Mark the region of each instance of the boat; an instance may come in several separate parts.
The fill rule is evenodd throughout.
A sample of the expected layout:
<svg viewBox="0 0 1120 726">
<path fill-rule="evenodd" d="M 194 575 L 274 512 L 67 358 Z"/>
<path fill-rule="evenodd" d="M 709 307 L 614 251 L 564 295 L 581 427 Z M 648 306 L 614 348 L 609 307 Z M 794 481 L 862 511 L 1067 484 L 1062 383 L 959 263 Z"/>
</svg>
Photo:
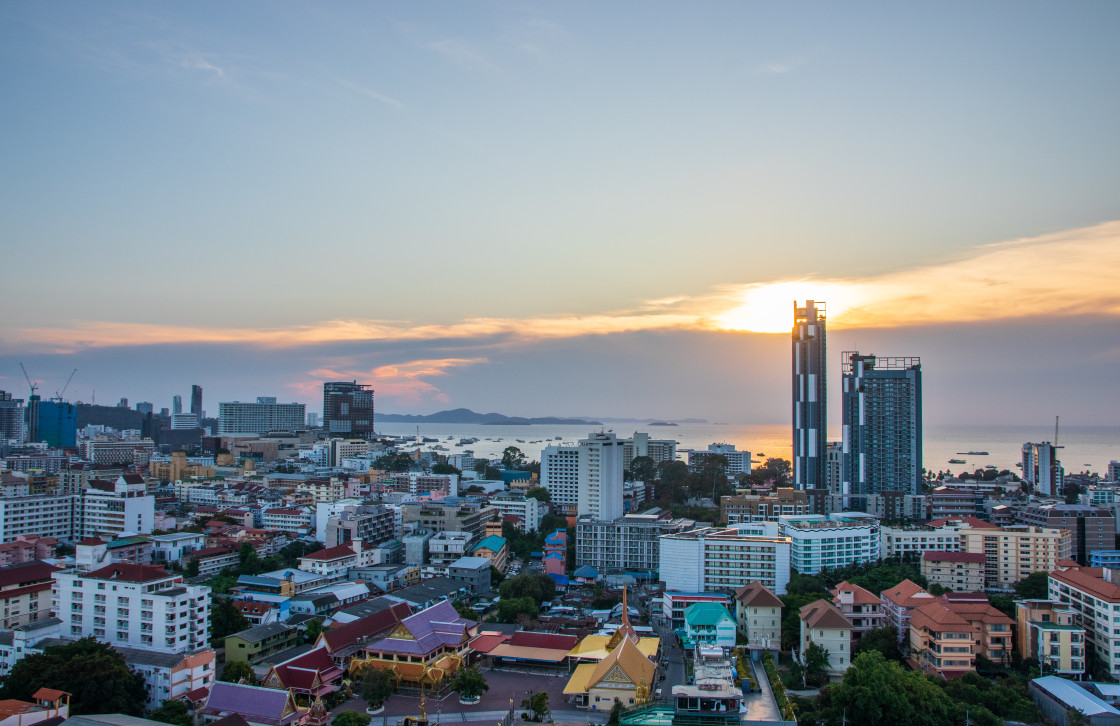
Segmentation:
<svg viewBox="0 0 1120 726">
<path fill-rule="evenodd" d="M 950 459 L 947 463 L 954 464 L 962 464 L 966 463 L 966 461 L 962 459 Z"/>
<path fill-rule="evenodd" d="M 986 451 L 967 451 L 965 452 L 957 452 L 958 455 L 981 456 L 988 456 L 990 452 Z"/>
</svg>

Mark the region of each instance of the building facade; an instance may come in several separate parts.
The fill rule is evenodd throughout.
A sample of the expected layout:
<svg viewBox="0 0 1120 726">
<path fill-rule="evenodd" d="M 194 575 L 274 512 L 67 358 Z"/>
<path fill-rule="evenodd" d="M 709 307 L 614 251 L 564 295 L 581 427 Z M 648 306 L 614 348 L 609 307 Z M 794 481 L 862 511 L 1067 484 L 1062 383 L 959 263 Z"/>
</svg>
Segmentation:
<svg viewBox="0 0 1120 726">
<path fill-rule="evenodd" d="M 603 574 L 630 572 L 653 574 L 659 570 L 661 552 L 660 539 L 662 535 L 683 532 L 694 528 L 696 523 L 692 520 L 673 517 L 670 511 L 654 508 L 637 514 L 629 514 L 614 520 L 607 521 L 594 519 L 590 517 L 580 517 L 576 526 L 576 567 L 590 565 Z"/>
<path fill-rule="evenodd" d="M 747 533 L 739 528 L 706 528 L 665 535 L 660 538 L 660 580 L 665 583 L 666 590 L 690 592 L 733 592 L 752 582 L 759 582 L 777 595 L 785 594 L 790 575 L 790 540 L 774 531 L 771 536 Z"/>
<path fill-rule="evenodd" d="M 843 479 L 843 492 L 846 496 L 877 494 L 886 491 L 898 491 L 917 496 L 922 493 L 922 394 L 920 357 L 879 357 L 846 350 L 842 355 Z"/>
<path fill-rule="evenodd" d="M 275 431 L 298 431 L 304 429 L 305 415 L 305 403 L 277 403 L 276 397 L 258 397 L 255 403 L 234 401 L 219 403 L 219 433 L 223 435 L 230 434 L 262 434 Z"/>
<path fill-rule="evenodd" d="M 338 435 L 367 438 L 374 432 L 374 392 L 371 386 L 352 382 L 324 382 L 323 427 L 330 436 Z"/>
<path fill-rule="evenodd" d="M 856 562 L 870 562 L 880 558 L 880 527 L 878 519 L 858 513 L 835 514 L 825 515 L 809 515 L 778 518 L 779 535 L 789 539 L 791 546 L 791 566 L 802 574 L 817 574 L 821 569 L 840 567 Z"/>
<path fill-rule="evenodd" d="M 826 488 L 827 408 L 827 372 L 826 315 L 824 303 L 808 300 L 802 308 L 794 302 L 794 326 L 792 331 L 793 423 L 793 447 L 792 474 L 795 489 Z"/>
</svg>

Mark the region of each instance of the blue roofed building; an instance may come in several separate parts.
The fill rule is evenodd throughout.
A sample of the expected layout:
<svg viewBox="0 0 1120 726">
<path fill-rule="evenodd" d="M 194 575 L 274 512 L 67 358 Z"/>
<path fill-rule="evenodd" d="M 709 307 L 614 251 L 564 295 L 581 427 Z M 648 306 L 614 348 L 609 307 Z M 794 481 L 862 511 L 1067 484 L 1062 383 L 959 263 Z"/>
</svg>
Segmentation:
<svg viewBox="0 0 1120 726">
<path fill-rule="evenodd" d="M 680 634 L 681 640 L 686 648 L 701 646 L 734 647 L 736 643 L 736 623 L 725 606 L 714 602 L 702 602 L 688 606 L 684 612 L 684 626 Z"/>
</svg>

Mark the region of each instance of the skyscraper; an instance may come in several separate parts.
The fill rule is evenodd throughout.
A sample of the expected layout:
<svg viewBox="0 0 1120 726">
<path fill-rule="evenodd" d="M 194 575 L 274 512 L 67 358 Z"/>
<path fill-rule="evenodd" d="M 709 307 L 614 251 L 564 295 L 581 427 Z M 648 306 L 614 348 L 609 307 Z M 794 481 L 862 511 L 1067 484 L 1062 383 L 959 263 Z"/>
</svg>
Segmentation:
<svg viewBox="0 0 1120 726">
<path fill-rule="evenodd" d="M 173 397 L 172 414 L 182 414 L 182 397 L 179 395 L 174 395 Z"/>
<path fill-rule="evenodd" d="M 201 385 L 192 385 L 191 402 L 191 408 L 190 412 L 196 415 L 198 422 L 201 423 L 203 417 L 202 398 L 203 393 Z"/>
<path fill-rule="evenodd" d="M 374 392 L 369 385 L 354 382 L 324 382 L 323 427 L 331 435 L 366 438 L 374 432 Z"/>
<path fill-rule="evenodd" d="M 1037 443 L 1028 442 L 1022 445 L 1022 478 L 1034 487 L 1036 493 L 1047 496 L 1061 496 L 1064 480 L 1064 470 L 1057 456 L 1057 449 L 1061 448 L 1048 441 Z"/>
<path fill-rule="evenodd" d="M 24 436 L 24 415 L 23 400 L 15 398 L 11 393 L 0 390 L 0 445 L 12 441 L 23 444 Z"/>
<path fill-rule="evenodd" d="M 904 494 L 919 495 L 922 491 L 922 394 L 920 357 L 879 357 L 846 350 L 842 355 L 843 495 L 879 494 L 885 491 L 900 491 Z"/>
<path fill-rule="evenodd" d="M 803 308 L 794 303 L 795 320 L 792 335 L 793 411 L 793 453 L 792 470 L 794 485 L 797 489 L 823 489 L 826 485 L 826 468 L 824 462 L 827 439 L 827 380 L 826 319 L 824 303 L 807 300 Z"/>
</svg>

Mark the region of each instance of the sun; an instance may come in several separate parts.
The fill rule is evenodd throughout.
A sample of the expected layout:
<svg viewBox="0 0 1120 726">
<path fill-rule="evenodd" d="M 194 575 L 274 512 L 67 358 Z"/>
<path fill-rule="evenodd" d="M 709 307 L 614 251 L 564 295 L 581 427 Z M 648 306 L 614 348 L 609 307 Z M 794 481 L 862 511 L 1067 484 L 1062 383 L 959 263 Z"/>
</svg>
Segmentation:
<svg viewBox="0 0 1120 726">
<path fill-rule="evenodd" d="M 829 319 L 833 319 L 859 304 L 861 296 L 857 288 L 849 283 L 830 281 L 799 280 L 770 283 L 761 283 L 747 287 L 737 296 L 739 304 L 713 317 L 717 329 L 766 333 L 780 333 L 792 331 L 794 301 L 802 302 L 809 299 L 825 302 Z"/>
</svg>

